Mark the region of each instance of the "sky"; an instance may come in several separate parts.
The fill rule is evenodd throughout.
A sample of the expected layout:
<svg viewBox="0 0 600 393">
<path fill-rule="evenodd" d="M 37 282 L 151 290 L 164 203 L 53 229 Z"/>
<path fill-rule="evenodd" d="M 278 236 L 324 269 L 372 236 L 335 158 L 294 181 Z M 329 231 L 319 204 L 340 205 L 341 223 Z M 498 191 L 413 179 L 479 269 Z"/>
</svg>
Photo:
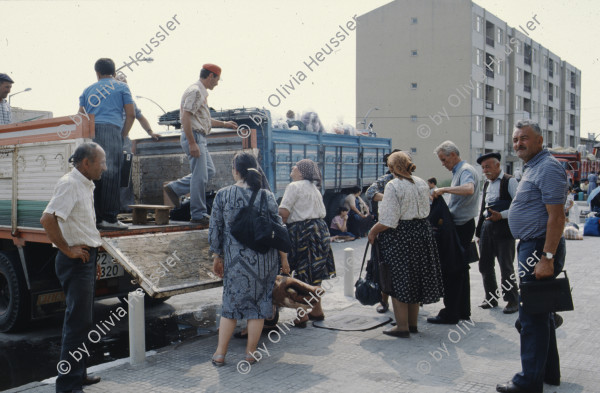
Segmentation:
<svg viewBox="0 0 600 393">
<path fill-rule="evenodd" d="M 111 57 L 119 67 L 144 48 L 154 62 L 133 64 L 124 68 L 133 95 L 151 99 L 167 111 L 178 109 L 183 91 L 198 79 L 199 71 L 203 63 L 215 63 L 222 67 L 221 82 L 209 95 L 209 105 L 217 109 L 256 107 L 269 109 L 274 119 L 283 118 L 289 108 L 298 113 L 309 110 L 318 112 L 326 128 L 339 121 L 355 125 L 365 114 L 355 114 L 356 31 L 346 29 L 345 40 L 310 72 L 305 65 L 327 43 L 356 15 L 361 15 L 390 2 L 386 0 L 273 1 L 269 0 L 123 1 L 0 1 L 2 20 L 0 31 L 0 72 L 9 74 L 15 81 L 11 94 L 29 88 L 33 90 L 12 97 L 12 107 L 52 111 L 55 117 L 71 115 L 77 112 L 79 97 L 85 87 L 96 81 L 93 64 L 99 57 Z M 581 128 L 583 137 L 589 132 L 600 132 L 600 77 L 600 52 L 594 41 L 600 34 L 600 3 L 596 0 L 529 0 L 477 0 L 477 4 L 514 26 L 523 25 L 535 15 L 541 24 L 530 36 L 582 71 Z M 137 104 L 157 132 L 166 128 L 156 124 L 162 109 L 147 99 L 136 98 Z M 134 139 L 147 136 L 137 121 L 130 134 Z M 298 78 L 298 71 L 304 71 L 304 78 Z"/>
</svg>

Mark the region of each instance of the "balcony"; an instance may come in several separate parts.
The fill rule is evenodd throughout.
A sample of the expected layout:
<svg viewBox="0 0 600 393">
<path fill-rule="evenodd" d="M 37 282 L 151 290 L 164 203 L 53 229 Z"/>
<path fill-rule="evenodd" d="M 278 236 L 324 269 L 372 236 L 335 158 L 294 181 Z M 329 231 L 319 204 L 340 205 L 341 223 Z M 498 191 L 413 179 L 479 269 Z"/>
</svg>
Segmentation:
<svg viewBox="0 0 600 393">
<path fill-rule="evenodd" d="M 553 101 L 553 95 L 548 95 L 548 99 L 549 101 Z"/>
<path fill-rule="evenodd" d="M 549 77 L 553 77 L 553 66 L 551 67 L 549 67 L 548 73 Z"/>
<path fill-rule="evenodd" d="M 524 85 L 524 91 L 527 92 L 531 92 L 531 86 L 529 85 Z"/>
<path fill-rule="evenodd" d="M 570 130 L 574 131 L 575 129 L 575 125 L 574 124 L 570 124 L 569 129 L 570 127 Z"/>
<path fill-rule="evenodd" d="M 493 68 L 491 71 L 490 69 L 486 67 L 486 76 L 493 79 L 494 77 L 494 73 Z"/>
<path fill-rule="evenodd" d="M 528 65 L 531 65 L 531 57 L 524 57 L 524 63 Z"/>
<path fill-rule="evenodd" d="M 576 85 L 574 80 L 572 80 L 571 83 L 571 87 L 572 89 L 576 89 Z"/>
<path fill-rule="evenodd" d="M 548 123 L 549 125 L 553 125 L 553 119 L 548 119 Z"/>
<path fill-rule="evenodd" d="M 576 109 L 575 107 L 575 103 L 573 102 L 570 103 L 570 108 L 571 110 L 575 110 Z"/>
<path fill-rule="evenodd" d="M 493 37 L 486 36 L 486 44 L 492 47 L 496 46 L 495 45 L 495 41 Z"/>
<path fill-rule="evenodd" d="M 494 110 L 494 105 L 493 101 L 486 101 L 485 104 L 485 108 L 488 110 Z"/>
</svg>

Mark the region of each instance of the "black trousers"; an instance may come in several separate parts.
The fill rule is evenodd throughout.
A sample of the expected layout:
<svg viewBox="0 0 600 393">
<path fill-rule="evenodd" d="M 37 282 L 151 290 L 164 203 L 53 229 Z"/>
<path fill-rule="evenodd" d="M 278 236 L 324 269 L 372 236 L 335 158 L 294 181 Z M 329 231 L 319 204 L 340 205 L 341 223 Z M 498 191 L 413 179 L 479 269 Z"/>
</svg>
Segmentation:
<svg viewBox="0 0 600 393">
<path fill-rule="evenodd" d="M 469 264 L 463 260 L 463 267 L 453 271 L 443 273 L 444 295 L 444 309 L 440 310 L 439 316 L 447 320 L 456 321 L 460 319 L 469 319 L 471 314 L 470 301 L 470 291 Z M 475 221 L 472 219 L 462 225 L 456 225 L 456 229 L 462 248 L 467 251 L 475 232 Z"/>
<path fill-rule="evenodd" d="M 494 223 L 490 221 L 485 221 L 482 227 L 480 241 L 480 251 L 479 270 L 482 275 L 485 294 L 485 299 L 491 302 L 500 298 L 499 293 L 497 293 L 498 287 L 496 280 L 495 267 L 495 259 L 497 258 L 501 274 L 501 285 L 504 300 L 514 304 L 518 304 L 518 291 L 514 269 L 515 247 L 515 240 L 512 238 L 507 238 L 494 236 L 493 229 Z"/>
</svg>

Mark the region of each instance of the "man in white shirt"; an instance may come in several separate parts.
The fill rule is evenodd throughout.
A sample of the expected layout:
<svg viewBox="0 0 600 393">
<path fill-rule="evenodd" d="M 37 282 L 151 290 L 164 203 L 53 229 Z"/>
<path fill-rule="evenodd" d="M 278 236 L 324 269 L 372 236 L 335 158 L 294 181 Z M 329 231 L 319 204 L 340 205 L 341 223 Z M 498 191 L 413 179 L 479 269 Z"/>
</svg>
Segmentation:
<svg viewBox="0 0 600 393">
<path fill-rule="evenodd" d="M 476 236 L 479 240 L 480 255 L 479 270 L 482 275 L 485 294 L 485 298 L 480 307 L 484 309 L 490 309 L 497 306 L 499 298 L 503 298 L 507 303 L 503 311 L 506 315 L 518 312 L 518 290 L 514 270 L 515 248 L 515 241 L 508 226 L 508 210 L 516 192 L 518 185 L 517 179 L 503 172 L 500 162 L 501 158 L 500 153 L 493 152 L 480 156 L 476 162 L 481 165 L 483 173 L 487 179 L 483 189 L 483 195 L 478 224 L 476 230 Z M 494 263 L 497 258 L 501 274 L 501 289 L 497 286 Z"/>
<path fill-rule="evenodd" d="M 164 189 L 173 204 L 178 208 L 180 196 L 190 193 L 190 206 L 191 222 L 209 226 L 209 217 L 206 202 L 206 186 L 209 180 L 215 173 L 215 167 L 207 148 L 207 139 L 212 127 L 222 127 L 235 129 L 239 126 L 233 121 L 222 121 L 211 118 L 209 107 L 207 103 L 208 90 L 213 90 L 219 83 L 222 68 L 213 64 L 204 64 L 200 74 L 200 80 L 187 88 L 182 97 L 180 111 L 182 130 L 180 143 L 190 162 L 191 174 L 165 185 Z"/>
<path fill-rule="evenodd" d="M 101 238 L 96 226 L 96 220 L 94 206 L 94 180 L 99 180 L 106 169 L 106 156 L 104 151 L 97 143 L 84 143 L 78 147 L 69 161 L 74 165 L 74 169 L 59 180 L 55 187 L 53 196 L 45 209 L 40 221 L 49 239 L 58 250 L 55 261 L 55 270 L 66 297 L 66 309 L 63 327 L 60 361 L 57 367 L 59 374 L 56 381 L 56 392 L 82 392 L 82 386 L 100 382 L 100 377 L 88 377 L 86 370 L 86 356 L 77 361 L 69 354 L 88 340 L 87 336 L 93 325 L 93 306 L 95 289 L 97 248 L 101 245 Z"/>
</svg>

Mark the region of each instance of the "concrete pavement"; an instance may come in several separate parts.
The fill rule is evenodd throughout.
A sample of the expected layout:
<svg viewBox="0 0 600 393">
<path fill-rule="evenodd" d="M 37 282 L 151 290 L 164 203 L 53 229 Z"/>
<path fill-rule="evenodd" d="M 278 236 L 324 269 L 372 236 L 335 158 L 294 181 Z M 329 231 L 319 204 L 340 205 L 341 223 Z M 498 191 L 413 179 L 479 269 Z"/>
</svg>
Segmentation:
<svg viewBox="0 0 600 393">
<path fill-rule="evenodd" d="M 103 382 L 86 388 L 85 392 L 236 392 L 241 391 L 274 392 L 303 391 L 309 392 L 332 391 L 454 392 L 494 392 L 496 384 L 510 379 L 515 372 L 520 371 L 519 337 L 513 325 L 517 314 L 507 315 L 502 313 L 503 303 L 493 310 L 482 310 L 476 306 L 483 300 L 482 280 L 475 263 L 471 270 L 472 319 L 455 325 L 429 325 L 425 318 L 436 314 L 442 304 L 426 305 L 419 314 L 419 332 L 408 339 L 394 338 L 381 334 L 389 325 L 363 332 L 350 332 L 319 329 L 309 325 L 307 329 L 287 328 L 283 322 L 293 319 L 293 311 L 286 309 L 281 312 L 279 335 L 263 336 L 259 345 L 262 359 L 249 368 L 242 362 L 246 341 L 232 339 L 225 367 L 215 368 L 210 360 L 217 343 L 216 335 L 191 338 L 179 344 L 160 349 L 141 366 L 122 364 L 97 372 Z M 545 392 L 600 392 L 600 360 L 597 355 L 600 348 L 600 334 L 597 328 L 600 321 L 600 307 L 597 301 L 597 288 L 600 281 L 600 270 L 597 265 L 600 248 L 600 238 L 587 237 L 582 241 L 567 241 L 567 261 L 565 266 L 572 284 L 575 311 L 562 313 L 564 325 L 556 331 L 561 359 L 562 382 L 560 387 L 545 385 Z M 366 307 L 343 295 L 343 248 L 355 248 L 354 281 L 357 277 L 366 239 L 348 243 L 333 243 L 339 277 L 333 284 L 334 288 L 324 296 L 323 305 L 326 315 L 341 313 L 377 314 L 374 307 Z M 205 309 L 218 303 L 222 289 L 217 288 L 192 294 Z M 54 384 L 33 383 L 8 392 L 54 392 Z M 204 311 L 189 309 L 179 309 L 184 319 Z M 178 302 L 176 297 L 168 302 Z M 53 363 L 59 359 L 47 359 Z"/>
</svg>

